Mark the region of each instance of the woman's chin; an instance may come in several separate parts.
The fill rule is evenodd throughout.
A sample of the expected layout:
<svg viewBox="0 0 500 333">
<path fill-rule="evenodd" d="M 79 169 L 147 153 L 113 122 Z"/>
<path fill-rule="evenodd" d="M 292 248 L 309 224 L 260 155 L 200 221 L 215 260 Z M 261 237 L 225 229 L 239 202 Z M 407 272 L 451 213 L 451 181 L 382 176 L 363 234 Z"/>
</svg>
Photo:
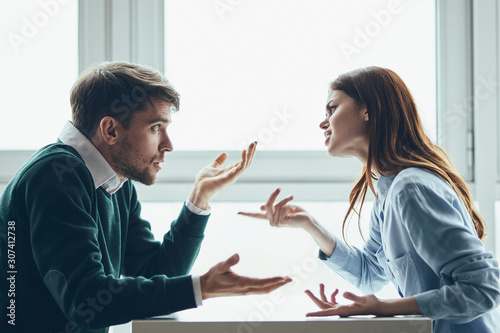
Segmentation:
<svg viewBox="0 0 500 333">
<path fill-rule="evenodd" d="M 338 149 L 335 149 L 331 147 L 328 147 L 327 152 L 329 156 L 339 158 L 348 158 L 354 156 L 343 151 L 339 151 Z"/>
<path fill-rule="evenodd" d="M 327 150 L 328 155 L 332 157 L 340 157 L 339 155 L 332 147 L 328 147 Z"/>
</svg>

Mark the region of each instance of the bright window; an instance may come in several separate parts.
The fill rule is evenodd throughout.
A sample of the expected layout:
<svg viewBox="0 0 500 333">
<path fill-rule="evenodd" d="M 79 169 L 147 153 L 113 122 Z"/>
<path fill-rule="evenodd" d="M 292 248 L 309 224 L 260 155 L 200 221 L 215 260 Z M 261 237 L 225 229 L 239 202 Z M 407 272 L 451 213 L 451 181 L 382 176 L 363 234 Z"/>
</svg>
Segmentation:
<svg viewBox="0 0 500 333">
<path fill-rule="evenodd" d="M 329 82 L 343 72 L 371 65 L 386 67 L 394 70 L 402 77 L 414 95 L 429 135 L 434 139 L 436 134 L 435 5 L 433 0 L 417 1 L 399 0 L 314 1 L 299 0 L 253 1 L 167 1 L 165 3 L 165 65 L 167 77 L 181 93 L 181 112 L 175 116 L 171 131 L 176 149 L 189 150 L 209 150 L 240 149 L 254 139 L 259 139 L 259 149 L 280 150 L 322 150 L 322 132 L 317 127 L 323 117 Z"/>
<path fill-rule="evenodd" d="M 66 120 L 71 119 L 69 92 L 78 74 L 77 40 L 78 36 L 77 1 L 11 1 L 3 2 L 0 14 L 0 33 L 3 37 L 0 41 L 0 65 L 2 76 L 0 84 L 0 99 L 2 103 L 2 110 L 0 114 L 0 150 L 29 149 L 37 149 L 56 140 Z"/>
</svg>

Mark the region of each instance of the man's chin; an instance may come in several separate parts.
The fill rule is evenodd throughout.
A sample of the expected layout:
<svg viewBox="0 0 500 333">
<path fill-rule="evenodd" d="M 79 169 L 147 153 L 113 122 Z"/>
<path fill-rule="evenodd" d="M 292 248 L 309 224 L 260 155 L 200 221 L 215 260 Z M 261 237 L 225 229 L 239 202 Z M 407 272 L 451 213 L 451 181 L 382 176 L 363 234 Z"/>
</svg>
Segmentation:
<svg viewBox="0 0 500 333">
<path fill-rule="evenodd" d="M 143 181 L 139 181 L 143 184 L 149 186 L 154 185 L 156 183 L 157 179 L 156 177 L 151 178 L 153 179 L 148 179 Z"/>
<path fill-rule="evenodd" d="M 142 176 L 136 177 L 138 176 L 133 177 L 129 177 L 129 179 L 130 179 L 145 185 L 148 186 L 150 186 L 156 183 L 157 179 L 156 174 L 155 175 L 144 177 L 146 176 Z"/>
</svg>

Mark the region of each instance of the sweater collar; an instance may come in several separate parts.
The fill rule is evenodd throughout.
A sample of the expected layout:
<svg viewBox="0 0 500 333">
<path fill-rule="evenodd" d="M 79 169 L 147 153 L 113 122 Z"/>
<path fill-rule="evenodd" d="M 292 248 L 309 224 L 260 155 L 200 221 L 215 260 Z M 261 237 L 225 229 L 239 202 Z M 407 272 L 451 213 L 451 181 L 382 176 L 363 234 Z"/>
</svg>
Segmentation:
<svg viewBox="0 0 500 333">
<path fill-rule="evenodd" d="M 108 193 L 112 194 L 119 190 L 126 180 L 121 181 L 118 176 L 95 146 L 69 121 L 65 125 L 58 139 L 63 143 L 70 146 L 76 150 L 82 158 L 90 172 L 93 178 L 95 188 L 103 187 Z"/>
</svg>

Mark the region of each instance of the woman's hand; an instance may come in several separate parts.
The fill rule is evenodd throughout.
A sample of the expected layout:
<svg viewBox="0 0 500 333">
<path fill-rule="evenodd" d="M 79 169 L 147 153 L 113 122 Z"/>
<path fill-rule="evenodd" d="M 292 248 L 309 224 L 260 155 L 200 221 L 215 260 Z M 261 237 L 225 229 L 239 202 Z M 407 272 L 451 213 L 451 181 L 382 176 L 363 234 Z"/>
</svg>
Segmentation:
<svg viewBox="0 0 500 333">
<path fill-rule="evenodd" d="M 310 234 L 318 245 L 323 253 L 329 257 L 333 254 L 336 245 L 335 238 L 331 235 L 329 231 L 322 226 L 308 213 L 303 209 L 295 205 L 289 204 L 293 199 L 293 196 L 290 196 L 273 205 L 280 192 L 279 187 L 271 195 L 266 203 L 259 208 L 264 212 L 262 213 L 258 213 L 238 212 L 238 214 L 255 218 L 268 220 L 271 226 L 278 227 L 287 227 L 302 228 Z"/>
<path fill-rule="evenodd" d="M 290 196 L 280 201 L 274 205 L 275 202 L 280 192 L 280 189 L 276 189 L 271 195 L 266 203 L 259 208 L 264 212 L 262 213 L 258 213 L 238 212 L 238 214 L 260 219 L 267 219 L 272 227 L 284 227 L 305 228 L 311 224 L 313 220 L 312 216 L 299 206 L 288 204 L 293 200 L 293 196 Z"/>
<path fill-rule="evenodd" d="M 305 292 L 313 301 L 317 305 L 323 310 L 321 311 L 309 313 L 308 312 L 307 317 L 320 316 L 331 316 L 336 315 L 344 317 L 344 316 L 357 315 L 370 315 L 368 314 L 376 315 L 381 313 L 382 302 L 372 294 L 364 296 L 358 296 L 348 292 L 343 293 L 343 297 L 354 302 L 354 303 L 346 305 L 341 305 L 336 302 L 336 297 L 339 291 L 337 288 L 332 294 L 328 302 L 325 292 L 325 288 L 323 284 L 320 284 L 320 299 L 317 298 L 311 291 L 307 290 Z"/>
<path fill-rule="evenodd" d="M 414 296 L 390 300 L 380 300 L 373 294 L 362 296 L 358 296 L 348 292 L 343 293 L 343 297 L 354 302 L 347 305 L 341 305 L 336 302 L 336 297 L 339 292 L 337 288 L 332 294 L 328 302 L 324 289 L 324 285 L 320 284 L 320 300 L 311 291 L 307 290 L 304 292 L 323 310 L 317 312 L 309 313 L 305 316 L 311 317 L 316 316 L 329 316 L 336 315 L 340 316 L 361 315 L 373 315 L 384 316 L 418 314 L 422 314 Z"/>
</svg>

